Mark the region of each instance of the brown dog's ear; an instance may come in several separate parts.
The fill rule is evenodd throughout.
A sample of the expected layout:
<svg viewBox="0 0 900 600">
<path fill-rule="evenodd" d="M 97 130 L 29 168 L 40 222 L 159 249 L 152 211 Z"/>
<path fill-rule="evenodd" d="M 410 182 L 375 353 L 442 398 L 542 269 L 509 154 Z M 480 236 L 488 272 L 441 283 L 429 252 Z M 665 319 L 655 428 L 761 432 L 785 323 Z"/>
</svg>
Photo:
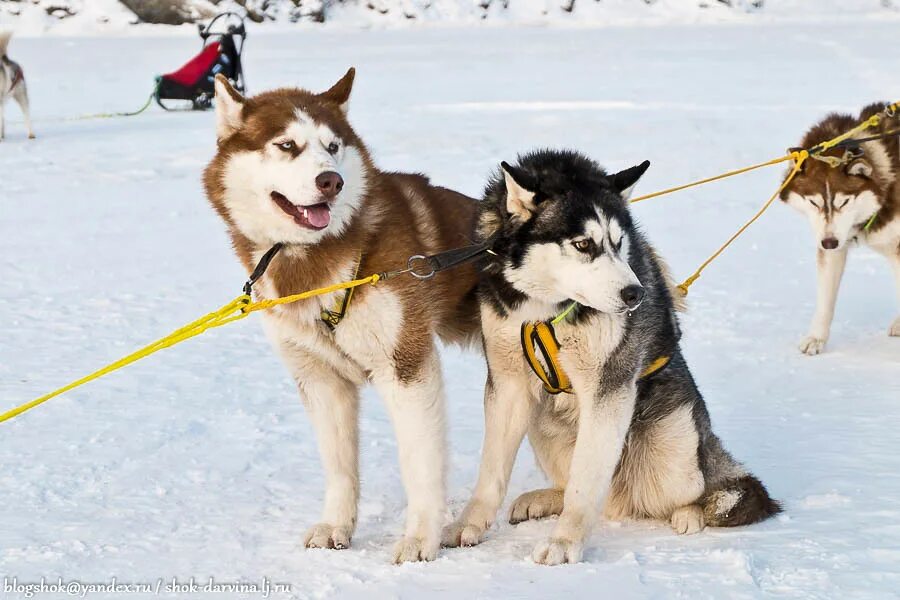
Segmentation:
<svg viewBox="0 0 900 600">
<path fill-rule="evenodd" d="M 222 74 L 218 74 L 215 78 L 214 86 L 215 94 L 215 105 L 217 138 L 222 141 L 236 131 L 242 125 L 242 111 L 244 104 L 244 97 L 236 91 Z"/>
<path fill-rule="evenodd" d="M 348 112 L 349 101 L 355 76 L 355 68 L 351 67 L 343 77 L 329 89 L 318 96 L 323 100 L 337 105 L 344 114 Z"/>
</svg>

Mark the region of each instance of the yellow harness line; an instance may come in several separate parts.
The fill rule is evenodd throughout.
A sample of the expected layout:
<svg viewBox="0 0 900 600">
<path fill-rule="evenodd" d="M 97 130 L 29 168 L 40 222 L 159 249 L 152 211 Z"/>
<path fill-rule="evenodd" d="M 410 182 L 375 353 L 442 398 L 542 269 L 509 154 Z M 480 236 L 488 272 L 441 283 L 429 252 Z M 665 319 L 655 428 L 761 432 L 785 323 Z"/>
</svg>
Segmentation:
<svg viewBox="0 0 900 600">
<path fill-rule="evenodd" d="M 900 100 L 889 105 L 880 113 L 873 115 L 850 130 L 811 149 L 795 151 L 778 158 L 710 177 L 635 198 L 630 201 L 635 203 L 715 181 L 791 160 L 794 160 L 794 167 L 773 195 L 763 204 L 761 208 L 695 270 L 693 274 L 676 287 L 683 296 L 687 296 L 689 288 L 701 275 L 704 270 L 715 260 L 763 214 L 774 202 L 800 170 L 807 159 L 818 155 L 836 146 L 842 142 L 867 129 L 877 127 L 881 124 L 882 118 L 894 116 L 900 108 Z"/>
<path fill-rule="evenodd" d="M 561 320 L 557 317 L 550 321 L 532 322 L 523 323 L 521 327 L 521 343 L 526 360 L 532 370 L 542 382 L 545 390 L 550 394 L 573 393 L 571 382 L 559 362 L 559 353 L 560 347 L 555 335 L 554 325 Z M 657 358 L 640 373 L 639 379 L 645 378 L 664 368 L 671 360 L 670 356 L 665 355 Z M 564 314 L 569 313 L 571 307 Z"/>
<path fill-rule="evenodd" d="M 244 318 L 254 312 L 342 290 L 349 290 L 367 284 L 376 284 L 381 278 L 381 274 L 374 274 L 367 277 L 278 298 L 253 301 L 250 295 L 243 294 L 214 311 L 176 330 L 164 337 L 90 374 L 68 384 L 54 391 L 8 411 L 0 415 L 0 423 L 7 421 L 55 397 L 131 364 L 159 351 L 199 335 L 210 329 L 219 327 Z"/>
</svg>

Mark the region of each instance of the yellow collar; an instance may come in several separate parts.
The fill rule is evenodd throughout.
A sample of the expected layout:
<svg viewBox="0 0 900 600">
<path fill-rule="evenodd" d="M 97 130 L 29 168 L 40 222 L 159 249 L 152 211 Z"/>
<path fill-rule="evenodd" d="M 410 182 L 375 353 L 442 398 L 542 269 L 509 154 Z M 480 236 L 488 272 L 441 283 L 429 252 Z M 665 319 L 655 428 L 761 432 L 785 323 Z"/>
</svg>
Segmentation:
<svg viewBox="0 0 900 600">
<path fill-rule="evenodd" d="M 566 310 L 552 320 L 537 322 L 524 322 L 521 327 L 521 343 L 526 360 L 533 371 L 542 382 L 545 390 L 550 394 L 573 393 L 571 382 L 559 362 L 559 353 L 560 347 L 555 335 L 554 325 L 563 320 L 576 307 L 576 303 L 572 303 Z M 670 356 L 665 355 L 659 357 L 650 363 L 640 374 L 639 379 L 645 378 L 663 369 L 671 360 Z"/>
</svg>

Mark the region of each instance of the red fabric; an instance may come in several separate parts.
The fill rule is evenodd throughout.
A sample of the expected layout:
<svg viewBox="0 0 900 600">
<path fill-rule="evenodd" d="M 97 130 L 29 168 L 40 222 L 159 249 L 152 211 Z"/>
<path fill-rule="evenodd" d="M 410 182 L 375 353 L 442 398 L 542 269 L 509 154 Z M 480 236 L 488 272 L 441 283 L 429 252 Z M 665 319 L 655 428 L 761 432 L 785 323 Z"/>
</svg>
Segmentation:
<svg viewBox="0 0 900 600">
<path fill-rule="evenodd" d="M 217 60 L 220 50 L 220 42 L 213 42 L 207 46 L 198 54 L 179 69 L 163 76 L 168 79 L 185 86 L 192 86 L 202 77 Z"/>
</svg>

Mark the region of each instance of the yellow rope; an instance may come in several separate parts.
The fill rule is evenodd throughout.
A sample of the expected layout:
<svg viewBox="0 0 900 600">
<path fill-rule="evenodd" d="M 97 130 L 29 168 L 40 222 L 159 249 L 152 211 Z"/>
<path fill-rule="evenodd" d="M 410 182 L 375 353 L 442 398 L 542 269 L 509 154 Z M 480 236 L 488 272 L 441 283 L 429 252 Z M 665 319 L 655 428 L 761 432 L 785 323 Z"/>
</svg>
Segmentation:
<svg viewBox="0 0 900 600">
<path fill-rule="evenodd" d="M 269 299 L 253 302 L 250 296 L 244 294 L 210 313 L 174 331 L 168 335 L 92 373 L 70 383 L 56 390 L 10 410 L 0 415 L 0 423 L 11 419 L 49 400 L 133 363 L 159 351 L 199 335 L 210 329 L 219 327 L 244 318 L 257 311 L 322 295 L 345 289 L 353 288 L 370 283 L 375 284 L 381 279 L 380 275 L 374 274 L 364 278 L 337 284 L 275 299 Z"/>
<path fill-rule="evenodd" d="M 795 161 L 794 167 L 778 189 L 761 208 L 706 260 L 700 266 L 695 272 L 677 287 L 681 294 L 686 296 L 690 287 L 700 276 L 705 268 L 715 260 L 769 208 L 800 170 L 804 162 L 812 156 L 820 154 L 836 146 L 842 142 L 867 129 L 878 127 L 883 117 L 896 115 L 900 108 L 900 101 L 887 105 L 883 111 L 872 116 L 848 131 L 809 150 L 797 151 L 772 160 L 727 172 L 723 174 L 631 199 L 633 203 L 668 194 L 722 179 L 791 160 Z"/>
<path fill-rule="evenodd" d="M 708 258 L 703 262 L 693 274 L 677 287 L 683 296 L 687 296 L 689 287 L 698 279 L 705 268 L 721 255 L 728 246 L 729 246 L 753 224 L 757 220 L 761 217 L 764 213 L 778 197 L 780 193 L 784 190 L 801 168 L 803 163 L 809 158 L 809 153 L 804 150 L 794 154 L 795 163 L 793 168 L 783 183 L 750 220 L 745 223 L 723 244 Z"/>
<path fill-rule="evenodd" d="M 792 153 L 778 158 L 743 168 L 734 170 L 712 177 L 695 181 L 690 183 L 670 188 L 642 196 L 630 200 L 631 203 L 635 203 L 676 192 L 723 179 L 765 167 L 785 162 L 794 158 Z"/>
</svg>

